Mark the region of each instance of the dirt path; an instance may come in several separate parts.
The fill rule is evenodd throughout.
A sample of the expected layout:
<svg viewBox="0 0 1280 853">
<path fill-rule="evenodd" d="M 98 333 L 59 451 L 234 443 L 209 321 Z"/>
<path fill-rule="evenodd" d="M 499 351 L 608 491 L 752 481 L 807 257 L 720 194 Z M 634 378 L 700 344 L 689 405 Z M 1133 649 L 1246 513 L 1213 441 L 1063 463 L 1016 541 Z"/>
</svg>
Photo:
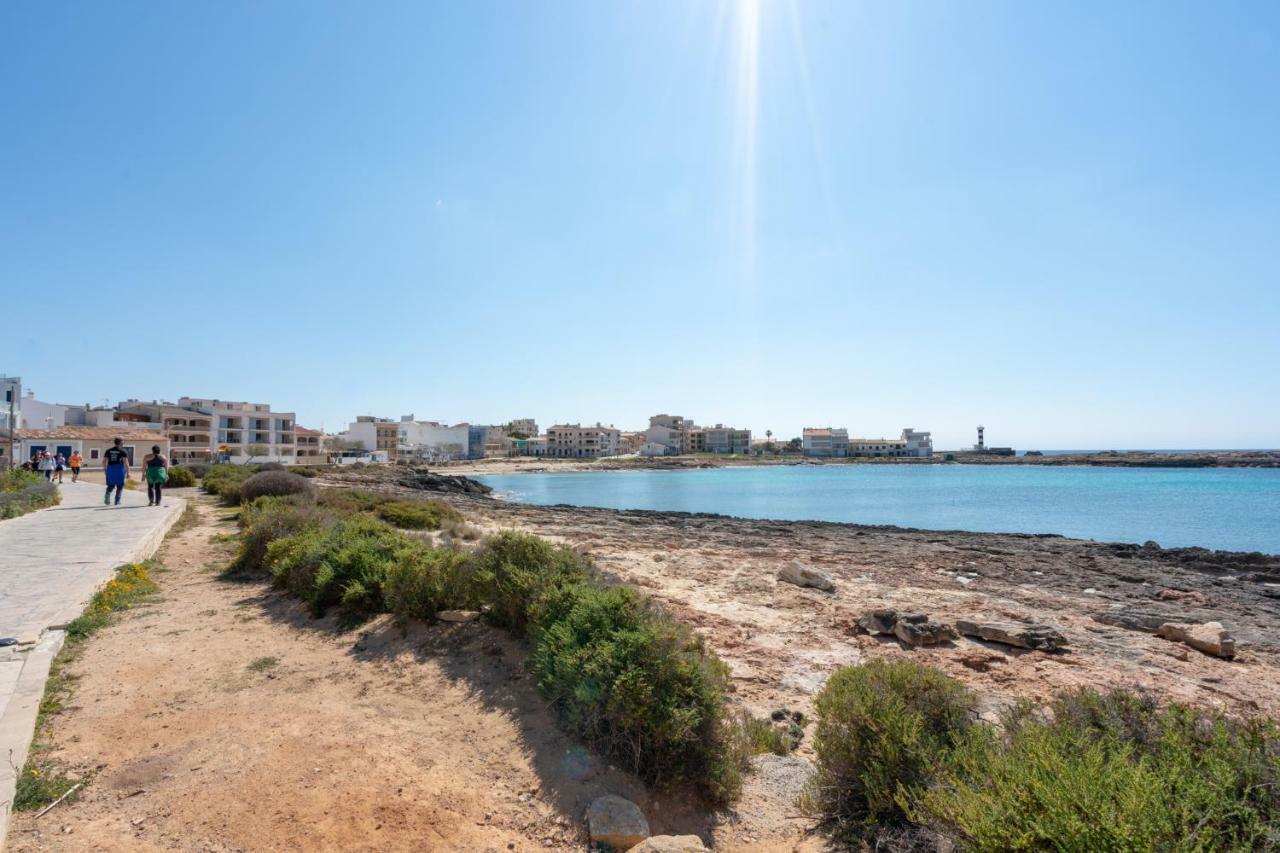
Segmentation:
<svg viewBox="0 0 1280 853">
<path fill-rule="evenodd" d="M 811 849 L 803 821 L 785 818 L 789 803 L 761 801 L 768 792 L 752 789 L 740 810 L 751 817 L 716 827 L 678 801 L 654 800 L 629 776 L 606 766 L 560 735 L 522 669 L 522 651 L 502 633 L 476 623 L 416 629 L 406 636 L 384 619 L 345 629 L 332 618 L 317 620 L 264 583 L 231 583 L 217 577 L 232 551 L 228 513 L 198 497 L 199 523 L 171 536 L 159 553 L 161 600 L 130 612 L 93 639 L 70 668 L 78 682 L 67 709 L 51 719 L 53 758 L 90 781 L 79 800 L 62 804 L 38 821 L 29 812 L 17 815 L 10 837 L 11 850 L 527 850 L 585 850 L 580 818 L 592 797 L 613 792 L 636 800 L 650 816 L 654 831 L 699 833 L 722 849 Z"/>
</svg>

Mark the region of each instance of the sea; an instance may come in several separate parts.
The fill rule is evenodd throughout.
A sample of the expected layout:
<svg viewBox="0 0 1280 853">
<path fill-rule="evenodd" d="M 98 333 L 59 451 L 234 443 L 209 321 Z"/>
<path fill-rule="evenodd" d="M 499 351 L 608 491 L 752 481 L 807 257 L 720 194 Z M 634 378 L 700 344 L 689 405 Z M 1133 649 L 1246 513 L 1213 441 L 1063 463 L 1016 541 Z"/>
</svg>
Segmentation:
<svg viewBox="0 0 1280 853">
<path fill-rule="evenodd" d="M 668 471 L 660 470 L 523 473 L 475 476 L 507 499 L 541 505 L 565 504 L 609 508 L 711 513 L 750 518 L 829 521 L 946 530 L 1056 534 L 1108 542 L 1155 542 L 1164 547 L 1198 546 L 1214 549 L 1280 554 L 1280 469 L 1194 469 L 948 465 L 880 465 L 760 466 Z"/>
</svg>

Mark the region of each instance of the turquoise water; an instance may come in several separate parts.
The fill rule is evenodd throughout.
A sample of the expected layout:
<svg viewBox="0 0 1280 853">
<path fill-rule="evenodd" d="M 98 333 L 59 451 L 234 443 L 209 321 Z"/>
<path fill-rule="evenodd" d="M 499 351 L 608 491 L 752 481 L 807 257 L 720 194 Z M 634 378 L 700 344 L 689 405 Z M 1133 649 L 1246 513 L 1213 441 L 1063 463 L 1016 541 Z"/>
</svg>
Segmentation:
<svg viewBox="0 0 1280 853">
<path fill-rule="evenodd" d="M 1280 469 L 1145 469 L 962 465 L 831 465 L 825 466 L 745 467 L 681 471 L 636 471 L 529 473 L 477 476 L 509 499 L 537 504 L 568 504 L 612 508 L 716 513 L 743 517 L 798 520 L 802 519 L 990 532 L 1056 533 L 1071 537 L 1120 542 L 1154 541 L 1165 547 L 1189 546 L 1280 553 Z"/>
</svg>

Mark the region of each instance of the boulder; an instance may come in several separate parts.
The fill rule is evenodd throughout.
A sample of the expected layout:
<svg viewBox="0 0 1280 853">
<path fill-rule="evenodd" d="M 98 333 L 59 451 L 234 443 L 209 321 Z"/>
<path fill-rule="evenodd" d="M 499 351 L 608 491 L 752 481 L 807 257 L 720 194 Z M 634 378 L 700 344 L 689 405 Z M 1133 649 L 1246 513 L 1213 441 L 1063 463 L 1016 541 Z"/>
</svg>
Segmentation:
<svg viewBox="0 0 1280 853">
<path fill-rule="evenodd" d="M 956 639 L 958 635 L 953 627 L 947 624 L 930 621 L 925 614 L 901 615 L 894 628 L 893 632 L 902 642 L 912 646 L 933 645 Z"/>
<path fill-rule="evenodd" d="M 1023 625 L 1015 623 L 982 623 L 966 620 L 958 620 L 954 626 L 960 634 L 1015 647 L 1047 651 L 1054 651 L 1068 644 L 1064 636 L 1053 627 L 1046 625 Z"/>
<path fill-rule="evenodd" d="M 1210 622 L 1199 625 L 1166 622 L 1156 631 L 1157 635 L 1168 640 L 1181 642 L 1205 654 L 1231 660 L 1235 655 L 1235 641 L 1219 622 Z"/>
<path fill-rule="evenodd" d="M 644 815 L 638 806 L 627 799 L 614 795 L 606 795 L 593 800 L 587 811 L 586 816 L 591 842 L 598 844 L 607 844 L 618 850 L 629 850 L 649 837 L 649 826 Z"/>
<path fill-rule="evenodd" d="M 793 561 L 781 569 L 778 576 L 780 580 L 803 587 L 810 587 L 830 592 L 835 590 L 835 584 L 829 574 L 805 565 L 799 561 Z"/>
<path fill-rule="evenodd" d="M 460 623 L 469 622 L 477 620 L 481 615 L 478 611 L 462 610 L 441 610 L 436 615 L 438 620 L 446 622 Z"/>
<path fill-rule="evenodd" d="M 857 626 L 862 630 L 870 634 L 892 634 L 899 618 L 897 611 L 889 609 L 872 610 L 857 618 Z"/>
<path fill-rule="evenodd" d="M 669 835 L 662 835 L 658 836 L 652 836 L 631 849 L 632 853 L 704 853 L 707 849 L 698 836 L 692 835 L 673 836 Z"/>
</svg>

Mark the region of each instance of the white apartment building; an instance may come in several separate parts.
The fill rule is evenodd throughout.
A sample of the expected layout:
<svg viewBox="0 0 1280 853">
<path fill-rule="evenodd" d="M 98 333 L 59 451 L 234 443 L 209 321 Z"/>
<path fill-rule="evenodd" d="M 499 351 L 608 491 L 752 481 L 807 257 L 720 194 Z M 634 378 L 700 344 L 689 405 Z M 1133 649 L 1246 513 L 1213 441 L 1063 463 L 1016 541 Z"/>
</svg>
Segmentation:
<svg viewBox="0 0 1280 853">
<path fill-rule="evenodd" d="M 434 421 L 416 421 L 412 415 L 402 416 L 398 424 L 397 454 L 400 458 L 415 459 L 425 461 L 441 461 L 466 458 L 468 454 L 469 434 L 469 425 L 465 423 L 448 426 Z"/>
<path fill-rule="evenodd" d="M 356 420 L 350 423 L 347 430 L 339 435 L 339 439 L 351 446 L 347 450 L 355 449 L 375 453 L 385 453 L 388 461 L 395 461 L 398 456 L 399 435 L 401 423 L 390 419 L 371 416 L 357 416 Z"/>
<path fill-rule="evenodd" d="M 273 412 L 269 404 L 202 398 L 179 397 L 177 408 L 211 416 L 211 438 L 214 460 L 223 459 L 236 463 L 273 461 L 288 464 L 296 463 L 296 417 L 294 412 Z"/>
<path fill-rule="evenodd" d="M 729 427 L 717 423 L 714 427 L 702 427 L 701 449 L 706 452 L 715 453 L 738 454 L 749 454 L 751 450 L 751 431 Z"/>
<path fill-rule="evenodd" d="M 698 429 L 692 420 L 677 415 L 659 414 L 650 417 L 648 429 L 643 432 L 643 445 L 659 444 L 666 448 L 664 455 L 679 455 L 691 452 L 693 448 L 693 433 Z M 647 455 L 660 455 L 651 450 Z"/>
<path fill-rule="evenodd" d="M 932 445 L 930 433 L 917 431 L 911 428 L 905 428 L 898 439 L 883 439 L 853 438 L 849 439 L 848 455 L 853 457 L 928 458 L 932 456 Z"/>
<path fill-rule="evenodd" d="M 933 456 L 933 449 L 931 437 L 931 433 L 927 431 L 917 431 L 912 428 L 903 428 L 900 439 L 905 442 L 908 457 L 929 458 Z"/>
<path fill-rule="evenodd" d="M 563 458 L 591 458 L 618 455 L 620 443 L 620 430 L 597 423 L 595 426 L 582 426 L 578 424 L 562 424 L 549 427 L 546 435 L 548 456 Z"/>
<path fill-rule="evenodd" d="M 827 427 L 823 428 L 804 428 L 802 432 L 802 442 L 801 447 L 803 455 L 814 457 L 841 458 L 849 455 L 849 441 L 847 429 L 841 428 Z"/>
</svg>

